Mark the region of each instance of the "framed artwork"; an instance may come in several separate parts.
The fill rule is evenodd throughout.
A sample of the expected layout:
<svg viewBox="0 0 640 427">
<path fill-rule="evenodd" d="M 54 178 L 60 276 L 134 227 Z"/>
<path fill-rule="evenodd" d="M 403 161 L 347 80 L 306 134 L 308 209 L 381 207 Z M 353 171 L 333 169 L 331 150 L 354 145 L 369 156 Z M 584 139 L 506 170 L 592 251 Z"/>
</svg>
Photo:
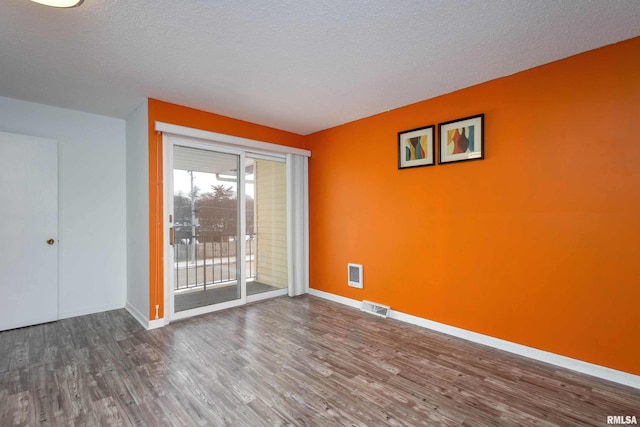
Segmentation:
<svg viewBox="0 0 640 427">
<path fill-rule="evenodd" d="M 430 166 L 435 164 L 434 149 L 434 125 L 430 125 L 425 127 L 404 131 L 398 133 L 398 169 L 402 169 L 407 168 L 423 166 Z"/>
<path fill-rule="evenodd" d="M 484 158 L 484 114 L 476 115 L 438 124 L 439 144 L 439 164 L 471 160 L 478 160 Z"/>
</svg>

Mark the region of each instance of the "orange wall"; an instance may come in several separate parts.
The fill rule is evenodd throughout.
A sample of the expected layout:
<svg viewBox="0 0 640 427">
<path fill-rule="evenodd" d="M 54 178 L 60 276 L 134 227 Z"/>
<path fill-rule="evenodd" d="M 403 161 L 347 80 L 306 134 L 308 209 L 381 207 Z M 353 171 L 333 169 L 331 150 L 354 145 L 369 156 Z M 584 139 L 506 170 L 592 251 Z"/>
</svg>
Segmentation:
<svg viewBox="0 0 640 427">
<path fill-rule="evenodd" d="M 310 287 L 358 300 L 366 299 L 389 305 L 392 309 L 547 351 L 640 375 L 640 73 L 640 37 L 627 41 L 307 136 L 310 158 Z M 485 160 L 401 170 L 397 170 L 397 132 L 479 113 L 485 113 Z M 349 261 L 364 264 L 364 290 L 347 287 L 346 266 Z"/>
<path fill-rule="evenodd" d="M 155 308 L 156 304 L 160 306 L 159 317 L 164 317 L 164 310 L 162 262 L 162 254 L 163 242 L 161 221 L 162 217 L 162 146 L 161 137 L 155 133 L 155 122 L 157 121 L 256 140 L 306 149 L 304 137 L 291 133 L 235 119 L 156 100 L 149 98 L 148 105 L 149 139 L 149 202 L 150 210 L 149 214 L 150 240 L 150 300 L 149 315 L 151 320 L 155 319 Z"/>
</svg>

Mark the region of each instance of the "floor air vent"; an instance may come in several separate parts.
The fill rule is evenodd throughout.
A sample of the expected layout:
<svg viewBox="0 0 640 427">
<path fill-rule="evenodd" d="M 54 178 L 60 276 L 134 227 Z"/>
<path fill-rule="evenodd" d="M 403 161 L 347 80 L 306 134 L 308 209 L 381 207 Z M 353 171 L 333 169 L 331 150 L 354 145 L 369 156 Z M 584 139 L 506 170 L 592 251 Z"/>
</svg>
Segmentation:
<svg viewBox="0 0 640 427">
<path fill-rule="evenodd" d="M 383 305 L 363 300 L 361 310 L 381 317 L 386 318 L 390 311 L 390 307 Z"/>
</svg>

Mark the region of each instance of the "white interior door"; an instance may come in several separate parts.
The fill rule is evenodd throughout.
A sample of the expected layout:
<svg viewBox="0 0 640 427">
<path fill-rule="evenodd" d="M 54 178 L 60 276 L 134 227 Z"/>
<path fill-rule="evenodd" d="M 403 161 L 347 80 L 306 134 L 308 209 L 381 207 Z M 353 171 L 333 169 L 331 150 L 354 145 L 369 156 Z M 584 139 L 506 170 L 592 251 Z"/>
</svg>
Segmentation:
<svg viewBox="0 0 640 427">
<path fill-rule="evenodd" d="M 52 321 L 58 319 L 58 174 L 57 141 L 53 140 L 0 132 L 0 233 L 2 240 L 0 247 L 0 330 L 4 330 Z"/>
</svg>

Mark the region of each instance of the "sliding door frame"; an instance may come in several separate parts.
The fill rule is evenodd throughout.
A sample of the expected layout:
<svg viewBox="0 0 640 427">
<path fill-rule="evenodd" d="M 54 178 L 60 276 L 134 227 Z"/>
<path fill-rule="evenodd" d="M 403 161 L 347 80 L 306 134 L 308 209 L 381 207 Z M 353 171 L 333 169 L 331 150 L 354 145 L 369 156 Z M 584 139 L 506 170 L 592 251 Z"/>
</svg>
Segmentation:
<svg viewBox="0 0 640 427">
<path fill-rule="evenodd" d="M 287 234 L 289 281 L 288 286 L 288 295 L 293 296 L 308 292 L 309 287 L 308 206 L 308 185 L 307 158 L 311 156 L 311 151 L 304 149 L 187 127 L 164 122 L 156 121 L 153 128 L 161 136 L 162 164 L 158 165 L 161 172 L 158 177 L 158 192 L 163 195 L 161 205 L 162 213 L 158 215 L 159 226 L 164 243 L 157 256 L 164 255 L 163 259 L 158 259 L 158 265 L 162 265 L 163 270 L 159 276 L 162 283 L 156 298 L 149 304 L 158 311 L 159 303 L 163 304 L 163 313 L 162 324 L 169 324 L 171 320 L 177 320 L 180 316 L 172 316 L 174 308 L 172 295 L 173 277 L 169 277 L 173 261 L 173 251 L 169 243 L 169 214 L 173 208 L 173 193 L 167 191 L 167 184 L 173 185 L 173 164 L 168 165 L 167 158 L 172 159 L 173 142 L 180 141 L 177 145 L 182 145 L 186 141 L 196 144 L 198 148 L 210 149 L 217 151 L 231 150 L 235 155 L 239 152 L 265 156 L 271 158 L 281 158 L 286 161 L 287 175 Z M 255 301 L 273 296 L 280 291 L 273 291 L 248 297 L 244 295 L 244 303 Z M 297 158 L 304 158 L 303 163 L 293 162 Z M 243 252 L 246 251 L 244 239 L 241 239 Z M 244 195 L 244 176 L 241 187 Z M 245 216 L 246 206 L 242 206 L 242 211 Z M 294 179 L 303 181 L 294 184 Z M 213 310 L 225 308 L 221 305 Z"/>
</svg>

